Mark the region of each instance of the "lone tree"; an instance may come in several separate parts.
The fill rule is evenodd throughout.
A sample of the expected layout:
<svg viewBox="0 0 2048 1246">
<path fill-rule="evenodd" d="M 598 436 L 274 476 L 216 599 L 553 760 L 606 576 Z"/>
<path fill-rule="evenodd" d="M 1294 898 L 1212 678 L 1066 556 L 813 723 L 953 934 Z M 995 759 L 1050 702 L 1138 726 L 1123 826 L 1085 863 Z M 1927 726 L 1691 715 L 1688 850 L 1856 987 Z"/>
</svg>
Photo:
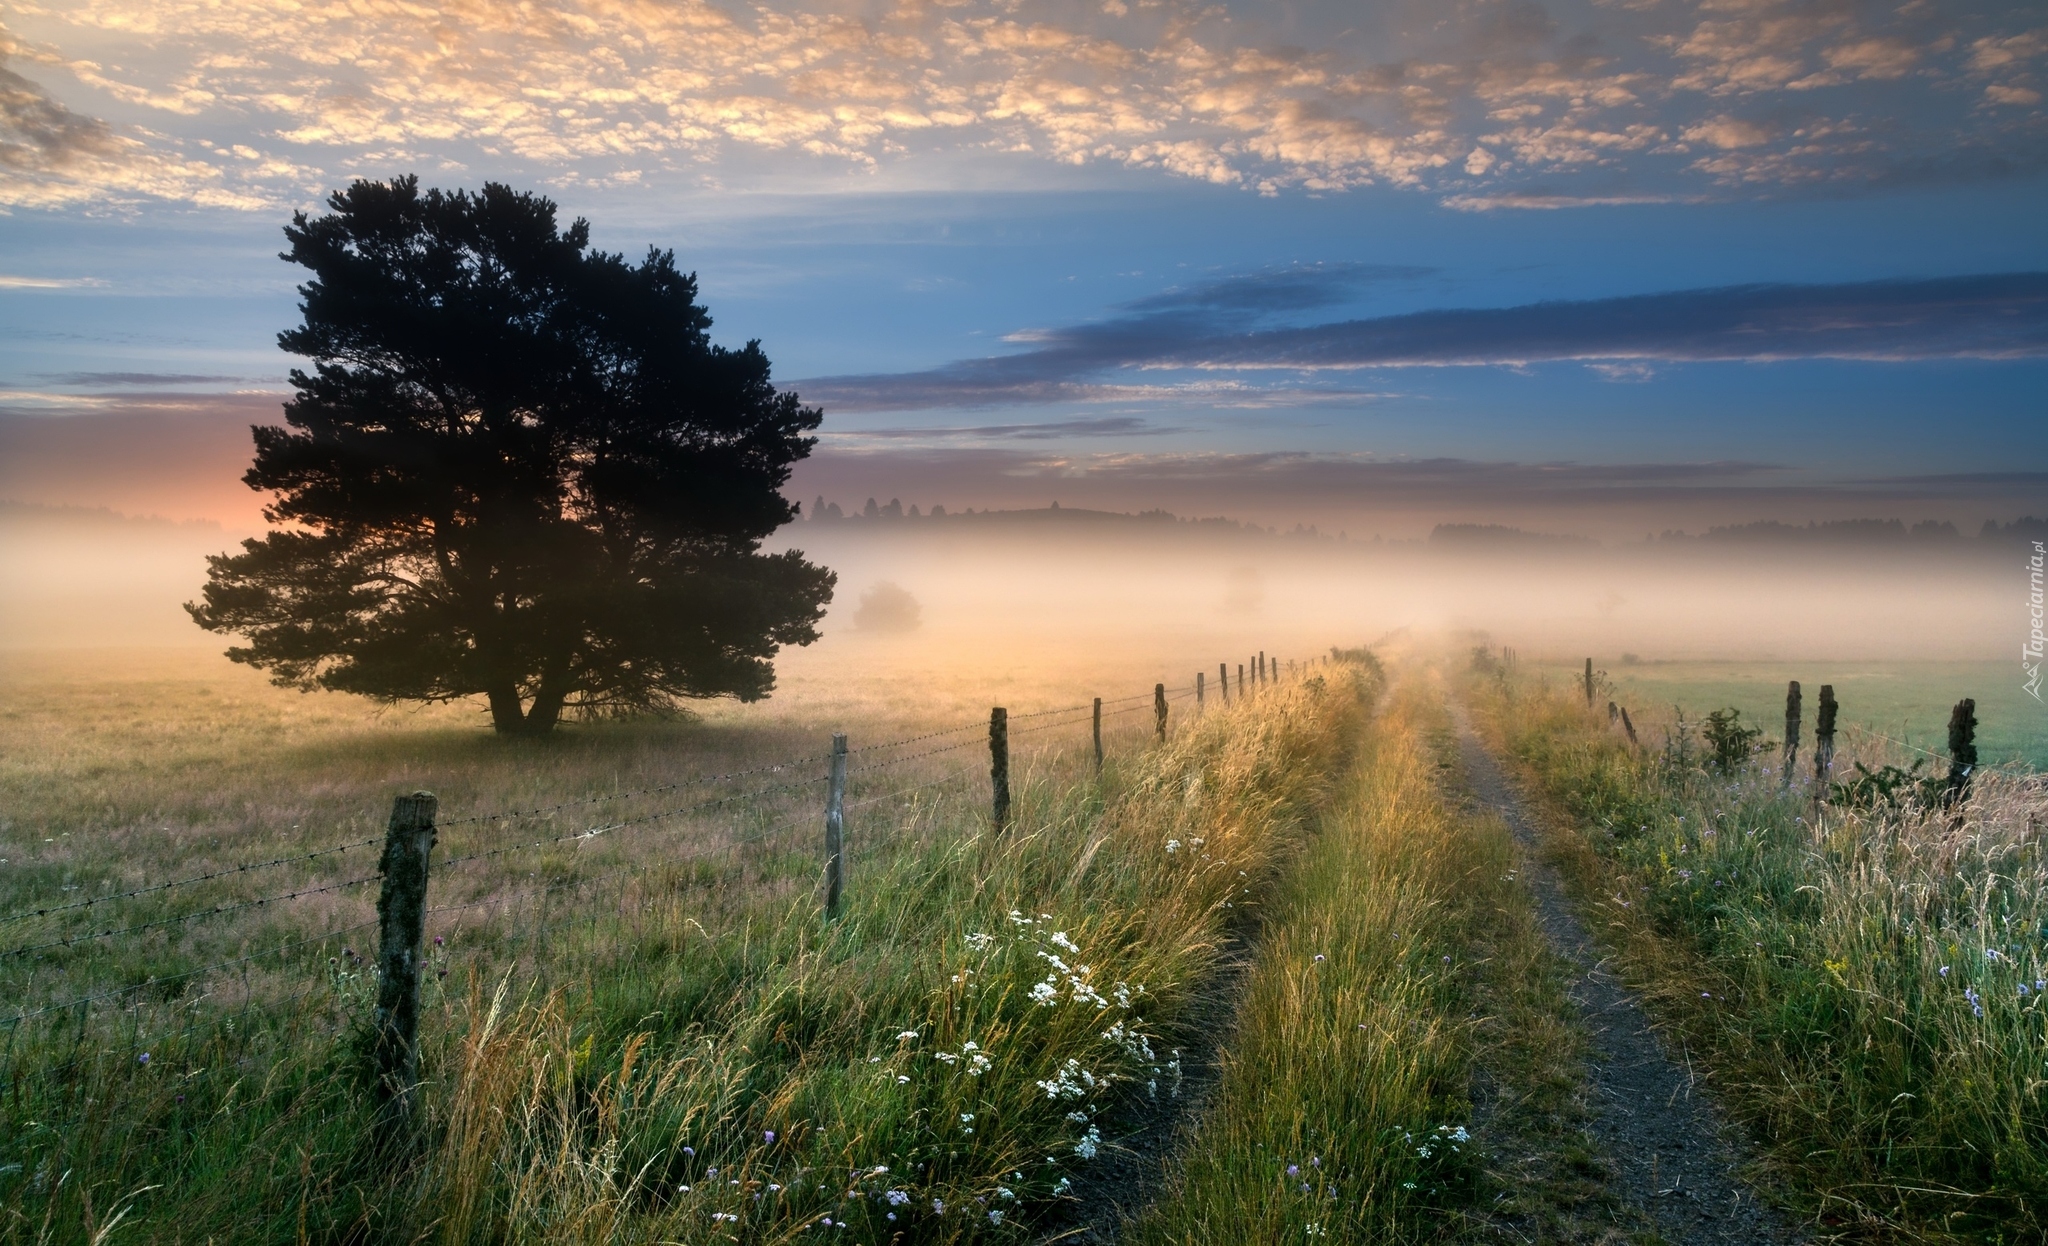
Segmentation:
<svg viewBox="0 0 2048 1246">
<path fill-rule="evenodd" d="M 586 220 L 560 230 L 552 201 L 491 183 L 479 193 L 426 191 L 405 176 L 388 183 L 360 181 L 330 197 L 327 216 L 294 215 L 284 258 L 314 273 L 301 288 L 303 325 L 279 335 L 282 349 L 314 360 L 314 375 L 293 369 L 285 427 L 254 427 L 255 457 L 245 483 L 276 495 L 264 515 L 281 529 L 212 559 L 202 601 L 186 607 L 200 627 L 247 637 L 228 657 L 269 671 L 279 685 L 347 691 L 388 700 L 443 701 L 482 694 L 500 734 L 547 734 L 566 711 L 589 715 L 671 710 L 681 698 L 767 696 L 779 646 L 812 642 L 836 577 L 794 552 L 765 556 L 759 543 L 797 512 L 779 493 L 795 461 L 809 454 L 822 413 L 770 385 L 770 364 L 755 341 L 733 351 L 709 343 L 710 318 L 670 252 L 651 249 L 639 266 L 589 247 Z"/>
</svg>

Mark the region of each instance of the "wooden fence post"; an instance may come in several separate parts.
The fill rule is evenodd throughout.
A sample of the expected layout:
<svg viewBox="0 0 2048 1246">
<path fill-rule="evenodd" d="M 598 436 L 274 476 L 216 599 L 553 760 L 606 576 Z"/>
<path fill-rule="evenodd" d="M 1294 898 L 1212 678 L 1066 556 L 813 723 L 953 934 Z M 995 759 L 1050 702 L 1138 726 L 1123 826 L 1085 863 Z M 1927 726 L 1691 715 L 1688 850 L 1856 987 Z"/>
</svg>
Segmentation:
<svg viewBox="0 0 2048 1246">
<path fill-rule="evenodd" d="M 1638 737 L 1626 708 L 1622 707 L 1620 711 L 1621 722 L 1631 746 L 1639 746 Z"/>
<path fill-rule="evenodd" d="M 1617 723 L 1619 715 L 1619 709 L 1617 703 L 1610 700 L 1607 706 L 1608 716 L 1610 727 Z"/>
<path fill-rule="evenodd" d="M 1159 742 L 1163 743 L 1166 738 L 1167 714 L 1167 704 L 1164 683 L 1155 684 L 1154 705 L 1156 732 Z"/>
<path fill-rule="evenodd" d="M 992 786 L 992 823 L 995 831 L 999 836 L 1007 827 L 1010 813 L 1011 799 L 1009 780 L 1009 760 L 1007 742 L 1007 712 L 1005 707 L 994 707 L 991 713 L 989 734 Z"/>
<path fill-rule="evenodd" d="M 1975 716 L 1975 702 L 1973 698 L 1964 698 L 1954 705 L 1948 731 L 1948 749 L 1951 761 L 1945 799 L 1951 803 L 1958 802 L 1966 795 L 1970 777 L 1978 763 L 1978 751 L 1974 742 L 1974 733 L 1978 722 Z"/>
<path fill-rule="evenodd" d="M 831 744 L 829 780 L 824 828 L 825 882 L 824 912 L 828 920 L 836 916 L 842 903 L 844 885 L 843 808 L 847 763 L 847 737 L 843 734 L 833 734 Z"/>
<path fill-rule="evenodd" d="M 428 791 L 395 798 L 380 866 L 383 881 L 377 904 L 379 935 L 377 999 L 374 1014 L 373 1060 L 378 1108 L 378 1131 L 386 1143 L 397 1141 L 410 1120 L 418 1077 L 419 986 L 423 963 L 422 949 L 430 853 L 436 839 L 437 797 Z"/>
<path fill-rule="evenodd" d="M 1230 689 L 1228 667 L 1228 663 L 1219 663 L 1219 688 L 1223 703 L 1227 706 L 1230 698 Z"/>
<path fill-rule="evenodd" d="M 1815 732 L 1814 771 L 1816 783 L 1825 783 L 1831 770 L 1834 748 L 1838 706 L 1832 685 L 1823 685 L 1820 690 Z"/>
<path fill-rule="evenodd" d="M 1258 658 L 1258 680 L 1262 685 L 1270 683 L 1269 674 L 1267 667 L 1267 659 L 1265 651 L 1259 651 Z"/>
<path fill-rule="evenodd" d="M 1248 688 L 1246 682 L 1246 669 L 1244 664 L 1238 664 L 1237 675 L 1237 679 L 1240 697 L 1245 697 L 1248 693 Z"/>
<path fill-rule="evenodd" d="M 1198 711 L 1203 707 L 1205 698 L 1204 687 L 1204 672 L 1197 671 L 1195 678 L 1195 689 Z"/>
<path fill-rule="evenodd" d="M 1782 753 L 1782 781 L 1789 786 L 1795 767 L 1802 721 L 1802 692 L 1800 682 L 1792 679 L 1788 684 L 1785 708 L 1785 734 Z"/>
<path fill-rule="evenodd" d="M 1585 662 L 1584 673 L 1584 688 L 1587 705 L 1589 709 L 1594 705 L 1594 676 L 1592 659 L 1588 657 Z"/>
<path fill-rule="evenodd" d="M 1092 731 L 1095 767 L 1099 775 L 1104 761 L 1101 726 L 1102 722 L 1102 698 L 1096 697 L 1093 701 Z"/>
</svg>

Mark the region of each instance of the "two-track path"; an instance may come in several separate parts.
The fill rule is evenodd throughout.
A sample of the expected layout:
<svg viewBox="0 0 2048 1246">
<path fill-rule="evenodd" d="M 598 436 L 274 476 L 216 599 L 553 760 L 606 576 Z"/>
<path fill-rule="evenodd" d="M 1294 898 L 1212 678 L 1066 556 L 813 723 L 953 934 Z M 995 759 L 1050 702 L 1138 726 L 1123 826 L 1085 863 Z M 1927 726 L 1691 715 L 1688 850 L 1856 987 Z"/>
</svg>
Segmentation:
<svg viewBox="0 0 2048 1246">
<path fill-rule="evenodd" d="M 1535 892 L 1540 928 L 1573 977 L 1568 993 L 1590 1035 L 1588 1076 L 1593 1110 L 1590 1131 L 1611 1166 L 1613 1196 L 1649 1221 L 1669 1246 L 1725 1246 L 1729 1243 L 1780 1244 L 1806 1240 L 1774 1208 L 1763 1202 L 1739 1174 L 1745 1159 L 1740 1138 L 1727 1128 L 1697 1087 L 1682 1052 L 1676 1059 L 1653 1028 L 1641 1005 L 1611 972 L 1541 851 L 1535 822 L 1517 792 L 1475 733 L 1464 706 L 1453 703 L 1463 767 L 1475 798 L 1503 818 L 1521 849 L 1524 865 L 1520 875 Z"/>
</svg>

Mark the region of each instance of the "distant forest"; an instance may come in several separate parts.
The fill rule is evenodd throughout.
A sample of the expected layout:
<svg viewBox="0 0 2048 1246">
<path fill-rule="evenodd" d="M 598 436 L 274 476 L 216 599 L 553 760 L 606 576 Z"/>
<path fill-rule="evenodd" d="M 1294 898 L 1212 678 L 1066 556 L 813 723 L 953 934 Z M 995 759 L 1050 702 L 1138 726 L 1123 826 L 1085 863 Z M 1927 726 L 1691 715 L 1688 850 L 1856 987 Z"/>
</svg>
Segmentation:
<svg viewBox="0 0 2048 1246">
<path fill-rule="evenodd" d="M 1291 530 L 1223 517 L 1184 518 L 1163 509 L 1123 512 L 1061 507 L 1057 501 L 1046 508 L 949 510 L 941 503 L 924 510 L 892 497 L 885 505 L 870 497 L 858 510 L 847 510 L 819 495 L 799 522 L 826 524 L 871 522 L 882 523 L 949 521 L 1028 526 L 1048 525 L 1183 526 L 1218 531 L 1348 541 L 1348 533 L 1327 533 L 1312 525 L 1295 524 Z M 1644 544 L 1743 545 L 1839 545 L 1924 547 L 1971 541 L 1952 521 L 1925 520 L 1908 525 L 1904 520 L 1868 518 L 1809 522 L 1803 525 L 1771 520 L 1711 527 L 1698 534 L 1673 529 L 1646 536 Z M 1603 544 L 1589 536 L 1542 533 L 1500 524 L 1439 523 L 1424 540 L 1386 541 L 1374 535 L 1371 544 L 1422 545 L 1443 549 L 1592 549 Z M 2026 516 L 2007 522 L 1984 520 L 1974 540 L 1987 543 L 2017 540 L 2048 540 L 2048 519 Z"/>
</svg>

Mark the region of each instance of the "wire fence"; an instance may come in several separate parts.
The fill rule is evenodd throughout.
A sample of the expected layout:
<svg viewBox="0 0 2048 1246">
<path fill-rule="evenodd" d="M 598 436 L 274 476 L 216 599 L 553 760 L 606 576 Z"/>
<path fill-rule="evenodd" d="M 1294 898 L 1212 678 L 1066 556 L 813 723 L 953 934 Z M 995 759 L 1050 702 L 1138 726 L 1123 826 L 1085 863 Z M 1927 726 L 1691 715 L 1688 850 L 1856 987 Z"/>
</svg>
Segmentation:
<svg viewBox="0 0 2048 1246">
<path fill-rule="evenodd" d="M 184 936 L 205 924 L 329 895 L 355 905 L 371 883 L 385 882 L 397 831 L 388 836 L 352 840 L 0 914 L 0 929 L 88 919 L 105 905 L 172 900 L 191 887 L 233 885 L 268 871 L 335 864 L 347 854 L 383 844 L 386 855 L 378 873 L 306 881 L 262 896 L 233 896 L 178 912 L 40 932 L 0 949 L 0 966 L 30 966 L 26 981 L 8 983 L 18 1004 L 0 1019 L 0 1083 L 17 1105 L 115 1053 L 147 1063 L 152 1053 L 212 1043 L 237 1016 L 246 1037 L 253 1015 L 283 1016 L 335 984 L 336 973 L 374 964 L 355 953 L 351 942 L 381 924 L 375 915 L 328 925 L 312 933 L 292 933 L 208 959 L 191 953 L 205 944 Z M 839 816 L 866 818 L 855 845 L 863 855 L 893 847 L 891 819 L 923 802 L 966 797 L 988 772 L 966 749 L 1006 749 L 1009 736 L 1047 736 L 1037 748 L 1058 748 L 1054 732 L 1082 730 L 1150 711 L 1158 715 L 1162 736 L 1168 708 L 1201 697 L 1197 683 L 1011 715 L 1000 739 L 987 720 L 963 722 L 844 750 L 860 763 L 841 770 L 856 790 L 842 794 L 827 768 L 833 756 L 818 753 L 543 804 L 434 820 L 431 831 L 491 827 L 558 817 L 568 811 L 639 802 L 690 789 L 742 786 L 569 829 L 471 849 L 431 863 L 431 878 L 443 889 L 482 886 L 482 894 L 425 905 L 421 922 L 449 938 L 472 915 L 505 916 L 527 902 L 547 903 L 607 883 L 687 867 L 722 858 L 739 861 L 822 821 L 825 788 Z M 73 982 L 99 962 L 75 958 L 93 948 L 126 957 L 113 973 L 127 979 L 38 1001 L 36 983 Z M 76 1021 L 69 1057 L 53 1060 L 50 1043 L 22 1039 L 29 1022 Z M 85 1034 L 110 1005 L 128 1022 L 124 1042 L 85 1044 Z M 494 945 L 501 959 L 532 953 L 540 924 L 528 921 Z M 217 1008 L 205 983 L 239 972 L 243 983 L 240 1010 Z M 521 853 L 536 858 L 520 887 L 485 867 L 510 864 Z M 542 868 L 550 850 L 610 851 L 610 859 L 554 861 L 555 877 Z M 780 869 L 785 880 L 819 872 L 815 859 L 792 856 Z M 143 1032 L 146 1021 L 180 1011 L 203 1015 Z M 313 980 L 289 981 L 295 960 L 321 964 Z M 250 975 L 275 966 L 287 981 L 260 985 Z M 634 842 L 638 856 L 624 851 L 627 831 L 667 837 Z M 1279 663 L 1260 661 L 1260 683 L 1278 679 Z M 39 977 L 33 969 L 46 963 L 55 971 Z"/>
</svg>

